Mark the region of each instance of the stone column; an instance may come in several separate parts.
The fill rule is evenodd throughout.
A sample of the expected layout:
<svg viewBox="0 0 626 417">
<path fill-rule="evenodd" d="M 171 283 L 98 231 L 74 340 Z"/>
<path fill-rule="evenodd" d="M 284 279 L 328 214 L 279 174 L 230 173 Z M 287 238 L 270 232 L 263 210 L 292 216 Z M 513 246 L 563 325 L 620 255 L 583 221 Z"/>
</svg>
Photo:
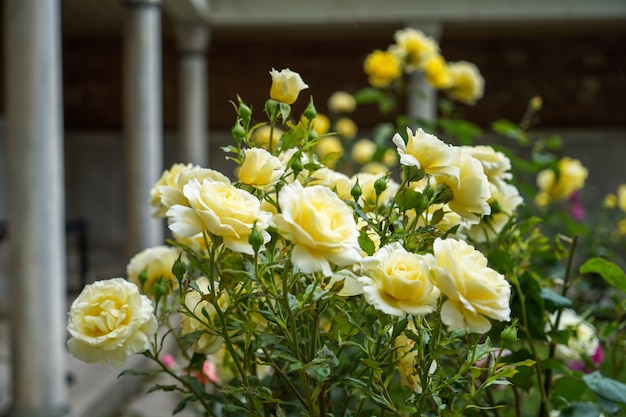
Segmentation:
<svg viewBox="0 0 626 417">
<path fill-rule="evenodd" d="M 208 152 L 209 146 L 207 130 L 208 110 L 208 102 L 207 98 L 208 92 L 206 54 L 206 50 L 209 40 L 209 29 L 207 25 L 199 22 L 179 22 L 176 33 L 179 52 L 179 114 L 180 162 L 190 162 L 208 168 Z"/>
<path fill-rule="evenodd" d="M 409 81 L 409 92 L 407 106 L 408 115 L 412 119 L 416 119 L 429 123 L 436 121 L 437 109 L 437 92 L 427 82 L 423 73 L 419 72 L 410 76 Z M 406 25 L 410 27 L 420 30 L 437 41 L 439 40 L 442 29 L 441 24 L 432 22 L 414 22 Z"/>
<path fill-rule="evenodd" d="M 127 255 L 131 256 L 143 249 L 164 243 L 164 225 L 162 220 L 151 218 L 152 209 L 149 204 L 150 190 L 162 173 L 163 159 L 162 116 L 161 38 L 161 17 L 160 0 L 125 0 L 126 14 L 123 63 L 124 91 L 124 139 L 126 144 L 127 192 L 126 228 L 127 244 Z"/>
<path fill-rule="evenodd" d="M 7 133 L 9 209 L 8 214 L 8 228 L 10 251 L 12 350 L 12 407 L 8 415 L 15 417 L 35 416 L 42 417 L 64 416 L 69 414 L 66 381 L 65 345 L 66 305 L 66 268 L 64 202 L 64 186 L 60 30 L 60 2 L 56 0 L 4 0 Z"/>
</svg>

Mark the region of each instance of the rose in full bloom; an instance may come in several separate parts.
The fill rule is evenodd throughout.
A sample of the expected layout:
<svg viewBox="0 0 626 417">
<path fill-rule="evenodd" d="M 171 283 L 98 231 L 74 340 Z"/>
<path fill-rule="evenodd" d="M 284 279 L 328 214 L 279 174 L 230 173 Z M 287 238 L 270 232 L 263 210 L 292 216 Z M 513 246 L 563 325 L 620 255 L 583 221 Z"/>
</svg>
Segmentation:
<svg viewBox="0 0 626 417">
<path fill-rule="evenodd" d="M 223 343 L 222 337 L 212 333 L 206 324 L 212 325 L 212 323 L 204 323 L 202 321 L 213 320 L 217 312 L 214 305 L 207 301 L 201 299 L 205 295 L 210 294 L 210 283 L 208 277 L 201 277 L 195 280 L 195 281 L 201 293 L 191 289 L 185 296 L 185 306 L 193 315 L 187 314 L 183 314 L 181 318 L 181 335 L 187 334 L 199 331 L 204 331 L 197 341 L 192 344 L 192 349 L 196 352 L 208 355 L 215 353 L 219 350 Z M 215 294 L 219 294 L 218 305 L 224 309 L 228 306 L 228 297 L 226 293 L 220 293 L 218 283 L 214 283 L 215 289 Z M 209 318 L 207 319 L 201 310 L 205 310 Z"/>
<path fill-rule="evenodd" d="M 469 229 L 464 230 L 465 234 L 470 237 L 475 241 L 480 243 L 495 240 L 519 205 L 523 204 L 523 199 L 514 185 L 503 182 L 500 188 L 490 183 L 492 197 L 488 202 L 495 207 L 490 215 L 484 216 L 478 224 L 470 225 Z"/>
<path fill-rule="evenodd" d="M 485 145 L 478 145 L 474 146 L 462 146 L 463 150 L 478 160 L 482 164 L 484 173 L 487 177 L 489 182 L 499 187 L 507 180 L 512 179 L 511 166 L 511 162 L 509 158 L 500 151 L 496 151 L 493 147 Z"/>
<path fill-rule="evenodd" d="M 150 203 L 156 209 L 152 216 L 157 217 L 165 217 L 168 209 L 175 204 L 187 205 L 188 203 L 182 192 L 183 186 L 189 181 L 194 178 L 201 180 L 204 178 L 210 178 L 216 181 L 231 182 L 228 178 L 219 172 L 214 170 L 203 168 L 189 164 L 174 163 L 170 169 L 163 172 L 161 177 L 153 187 L 150 192 L 151 199 Z"/>
<path fill-rule="evenodd" d="M 137 285 L 148 296 L 152 296 L 152 287 L 156 281 L 162 280 L 172 286 L 176 284 L 175 276 L 172 272 L 172 266 L 180 255 L 181 251 L 175 247 L 165 246 L 157 246 L 143 250 L 132 257 L 126 267 L 127 279 Z M 140 279 L 145 277 L 145 282 Z M 145 272 L 145 275 L 141 275 Z"/>
<path fill-rule="evenodd" d="M 271 135 L 271 148 L 276 149 L 279 141 L 281 137 L 285 132 L 281 129 L 276 127 L 273 128 L 269 125 L 264 125 L 254 130 L 251 136 L 251 141 L 255 144 L 265 148 L 269 150 L 270 140 L 270 133 Z"/>
<path fill-rule="evenodd" d="M 239 180 L 245 184 L 261 187 L 267 186 L 273 184 L 279 180 L 286 170 L 278 157 L 274 156 L 266 150 L 261 148 L 251 148 L 244 151 L 245 155 L 244 160 L 238 172 Z"/>
<path fill-rule="evenodd" d="M 484 80 L 477 67 L 472 63 L 464 61 L 448 63 L 448 69 L 452 82 L 448 93 L 451 98 L 467 105 L 472 105 L 484 95 Z"/>
<path fill-rule="evenodd" d="M 339 198 L 335 193 L 325 186 L 318 185 L 303 187 L 298 181 L 283 187 L 280 191 L 278 201 L 282 213 L 273 216 L 272 223 L 285 238 L 290 241 L 293 246 L 291 258 L 293 264 L 305 273 L 321 272 L 326 276 L 332 276 L 331 262 L 339 266 L 353 265 L 360 257 L 360 247 L 358 241 L 359 233 L 350 207 Z"/>
<path fill-rule="evenodd" d="M 298 98 L 300 91 L 309 87 L 301 78 L 300 74 L 289 69 L 284 69 L 280 71 L 273 69 L 269 72 L 272 78 L 272 83 L 270 91 L 270 98 L 274 100 L 288 104 L 293 104 Z"/>
<path fill-rule="evenodd" d="M 490 330 L 491 324 L 488 318 L 501 321 L 510 321 L 510 307 L 509 300 L 511 292 L 510 287 L 504 276 L 487 266 L 487 259 L 483 254 L 464 241 L 460 240 L 437 238 L 433 245 L 434 256 L 438 265 L 431 269 L 434 276 L 435 284 L 447 298 L 441 309 L 441 318 L 444 324 L 451 330 L 467 330 L 471 332 L 483 334 Z"/>
<path fill-rule="evenodd" d="M 200 181 L 206 178 L 218 182 L 230 183 L 230 180 L 224 175 L 218 171 L 191 165 L 174 164 L 170 170 L 164 171 L 160 180 L 153 187 L 151 191 L 151 204 L 157 209 L 153 216 L 158 217 L 166 217 L 166 213 L 169 208 L 174 205 L 190 205 L 183 193 L 183 188 L 187 183 L 193 179 Z"/>
<path fill-rule="evenodd" d="M 444 58 L 440 54 L 435 54 L 427 59 L 424 64 L 424 71 L 426 80 L 434 89 L 444 89 L 450 86 L 452 82 L 451 76 Z"/>
<path fill-rule="evenodd" d="M 346 117 L 342 117 L 335 122 L 335 130 L 341 135 L 345 138 L 350 139 L 354 138 L 358 132 L 358 127 L 354 121 Z"/>
<path fill-rule="evenodd" d="M 351 158 L 356 162 L 360 164 L 364 164 L 371 161 L 377 149 L 376 143 L 369 139 L 361 139 L 354 143 L 351 152 Z"/>
<path fill-rule="evenodd" d="M 396 55 L 388 51 L 376 50 L 367 56 L 364 62 L 364 70 L 368 77 L 368 81 L 371 86 L 381 88 L 388 86 L 393 81 L 399 78 L 402 74 L 401 61 Z"/>
<path fill-rule="evenodd" d="M 201 184 L 198 180 L 192 180 L 183 187 L 183 193 L 189 202 L 189 206 L 175 205 L 168 210 L 169 228 L 175 233 L 184 237 L 191 237 L 203 232 L 207 231 L 214 235 L 223 237 L 224 245 L 235 252 L 250 254 L 254 253 L 252 246 L 248 242 L 248 238 L 254 227 L 260 231 L 265 243 L 270 239 L 269 233 L 265 230 L 269 224 L 271 214 L 260 209 L 260 201 L 247 191 L 237 188 L 231 184 L 204 179 Z"/>
<path fill-rule="evenodd" d="M 428 174 L 435 175 L 443 174 L 453 176 L 458 176 L 459 172 L 459 168 L 452 165 L 455 158 L 455 148 L 446 144 L 434 135 L 425 132 L 420 128 L 414 133 L 407 127 L 407 140 L 406 144 L 400 134 L 395 134 L 392 140 L 397 147 L 397 151 L 400 157 L 400 164 L 408 166 L 414 166 L 422 170 Z"/>
<path fill-rule="evenodd" d="M 67 328 L 71 336 L 66 345 L 73 356 L 87 363 L 98 363 L 113 368 L 124 366 L 127 356 L 146 351 L 150 348 L 150 341 L 158 327 L 152 304 L 149 298 L 141 294 L 137 286 L 123 278 L 115 278 L 95 282 L 86 286 L 72 304 L 70 308 Z"/>
<path fill-rule="evenodd" d="M 440 175 L 435 177 L 437 183 L 446 185 L 452 193 L 452 198 L 448 202 L 449 207 L 469 222 L 473 224 L 479 222 L 481 216 L 491 214 L 491 208 L 488 202 L 491 197 L 490 185 L 480 162 L 460 148 L 456 148 L 457 152 L 452 164 L 460 170 L 458 176 Z"/>
<path fill-rule="evenodd" d="M 356 107 L 356 101 L 352 95 L 344 91 L 336 91 L 328 98 L 327 105 L 330 111 L 341 114 L 342 113 L 350 113 L 354 111 Z"/>
<path fill-rule="evenodd" d="M 538 173 L 536 181 L 540 191 L 536 201 L 556 201 L 565 200 L 571 197 L 574 193 L 582 188 L 588 175 L 588 171 L 579 160 L 567 157 L 563 157 L 557 164 L 558 174 L 552 169 L 545 169 Z"/>
<path fill-rule="evenodd" d="M 403 60 L 406 72 L 411 73 L 423 68 L 424 62 L 431 56 L 439 53 L 439 47 L 436 41 L 432 38 L 426 35 L 421 31 L 411 28 L 406 28 L 398 31 L 394 34 L 395 45 L 390 49 Z"/>
<path fill-rule="evenodd" d="M 441 292 L 431 283 L 428 270 L 436 265 L 434 257 L 430 254 L 421 255 L 408 252 L 398 241 L 380 248 L 374 255 L 360 259 L 364 275 L 360 280 L 364 284 L 363 291 L 366 300 L 377 309 L 387 314 L 398 316 L 404 316 L 408 314 L 416 316 L 422 316 L 435 310 Z"/>
<path fill-rule="evenodd" d="M 572 309 L 562 309 L 558 330 L 571 330 L 567 345 L 557 344 L 555 354 L 557 358 L 566 361 L 581 361 L 584 356 L 590 357 L 595 354 L 599 346 L 599 341 L 596 330 L 590 323 L 586 321 Z M 553 326 L 556 321 L 556 313 L 549 318 Z M 550 326 L 546 326 L 548 331 Z"/>
</svg>

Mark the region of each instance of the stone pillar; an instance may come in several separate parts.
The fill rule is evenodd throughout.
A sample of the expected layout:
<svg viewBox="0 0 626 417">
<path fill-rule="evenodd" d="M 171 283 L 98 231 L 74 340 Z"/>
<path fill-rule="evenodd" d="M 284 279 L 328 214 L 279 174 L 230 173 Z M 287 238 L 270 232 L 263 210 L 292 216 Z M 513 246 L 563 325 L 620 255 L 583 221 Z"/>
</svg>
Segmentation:
<svg viewBox="0 0 626 417">
<path fill-rule="evenodd" d="M 206 54 L 206 50 L 209 40 L 209 29 L 207 25 L 199 22 L 182 22 L 178 24 L 176 35 L 179 52 L 179 114 L 180 162 L 190 162 L 208 168 L 208 152 L 209 146 L 207 130 L 208 110 L 208 102 L 207 98 L 208 92 Z"/>
<path fill-rule="evenodd" d="M 65 345 L 66 309 L 66 268 L 64 202 L 64 184 L 60 31 L 60 2 L 56 0 L 4 0 L 4 16 L 5 40 L 8 173 L 8 228 L 10 251 L 12 350 L 12 407 L 8 415 L 15 417 L 37 416 L 42 417 L 64 416 L 69 414 L 66 381 Z"/>
<path fill-rule="evenodd" d="M 126 170 L 127 201 L 126 220 L 127 255 L 131 256 L 143 249 L 164 243 L 164 225 L 162 220 L 151 218 L 150 191 L 162 173 L 163 159 L 161 48 L 161 17 L 160 0 L 125 0 L 126 12 L 123 65 L 124 89 L 124 138 L 126 145 Z"/>
<path fill-rule="evenodd" d="M 427 82 L 423 73 L 419 72 L 410 76 L 409 81 L 409 92 L 407 106 L 408 115 L 412 120 L 416 119 L 429 123 L 436 121 L 437 109 L 437 92 Z M 441 24 L 432 22 L 414 22 L 406 25 L 410 27 L 420 30 L 437 41 L 439 41 L 442 29 Z"/>
</svg>

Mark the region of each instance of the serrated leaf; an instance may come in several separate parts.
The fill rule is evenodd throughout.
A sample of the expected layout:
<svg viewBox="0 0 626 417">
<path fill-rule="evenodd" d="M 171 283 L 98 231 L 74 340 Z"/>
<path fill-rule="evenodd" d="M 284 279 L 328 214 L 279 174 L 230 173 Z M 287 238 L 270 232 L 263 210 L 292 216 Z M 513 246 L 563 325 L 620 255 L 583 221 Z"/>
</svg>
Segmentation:
<svg viewBox="0 0 626 417">
<path fill-rule="evenodd" d="M 155 371 L 149 371 L 133 369 L 124 369 L 117 377 L 118 379 L 123 376 L 129 375 L 132 376 L 147 376 L 149 377 L 155 375 Z"/>
<path fill-rule="evenodd" d="M 177 385 L 164 385 L 158 384 L 149 388 L 146 392 L 146 393 L 150 393 L 156 391 L 166 391 L 168 392 L 173 391 L 177 389 Z"/>
<path fill-rule="evenodd" d="M 185 350 L 185 349 L 189 348 L 193 343 L 195 343 L 204 333 L 203 329 L 199 331 L 197 331 L 185 334 L 180 335 L 179 340 L 181 345 L 181 349 Z"/>
</svg>

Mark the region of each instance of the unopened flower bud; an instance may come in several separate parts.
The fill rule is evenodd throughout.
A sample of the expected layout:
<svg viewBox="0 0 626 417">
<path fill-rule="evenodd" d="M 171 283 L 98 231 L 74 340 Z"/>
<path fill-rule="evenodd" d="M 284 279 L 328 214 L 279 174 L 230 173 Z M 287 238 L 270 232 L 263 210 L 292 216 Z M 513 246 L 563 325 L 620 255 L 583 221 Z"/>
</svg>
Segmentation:
<svg viewBox="0 0 626 417">
<path fill-rule="evenodd" d="M 387 188 L 387 180 L 386 176 L 381 176 L 381 177 L 377 179 L 374 183 L 374 187 L 376 194 L 377 197 L 381 195 Z"/>
<path fill-rule="evenodd" d="M 256 227 L 253 227 L 252 231 L 249 236 L 248 241 L 252 247 L 255 253 L 259 253 L 258 252 L 265 242 L 263 237 Z"/>
<path fill-rule="evenodd" d="M 317 112 L 313 102 L 313 99 L 311 98 L 303 114 L 304 117 L 309 120 L 313 120 L 317 115 Z"/>
<path fill-rule="evenodd" d="M 362 190 L 358 182 L 358 180 L 354 185 L 351 190 L 351 195 L 355 201 L 358 201 L 362 194 Z"/>
</svg>

